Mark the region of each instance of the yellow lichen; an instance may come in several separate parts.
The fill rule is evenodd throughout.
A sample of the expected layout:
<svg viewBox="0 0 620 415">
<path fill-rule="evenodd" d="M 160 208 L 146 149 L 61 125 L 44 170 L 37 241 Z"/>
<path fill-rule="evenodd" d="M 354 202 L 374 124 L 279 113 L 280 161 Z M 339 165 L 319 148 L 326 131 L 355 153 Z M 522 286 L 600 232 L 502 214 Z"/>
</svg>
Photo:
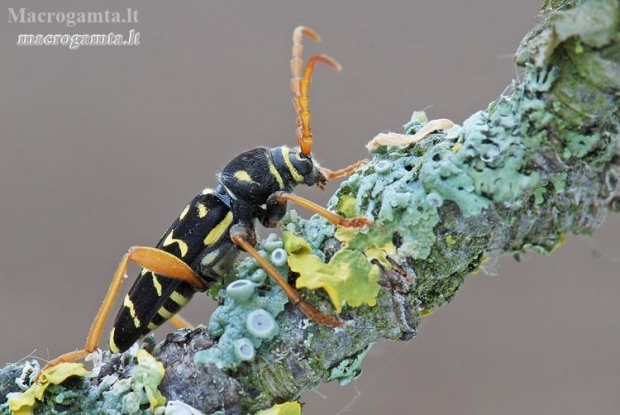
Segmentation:
<svg viewBox="0 0 620 415">
<path fill-rule="evenodd" d="M 259 411 L 254 415 L 301 415 L 301 405 L 296 401 L 294 402 L 286 402 L 282 404 L 277 404 L 272 407 L 268 409 Z"/>
<path fill-rule="evenodd" d="M 359 251 L 343 249 L 335 254 L 327 264 L 314 254 L 306 241 L 288 232 L 283 232 L 284 249 L 289 253 L 288 262 L 290 269 L 299 274 L 296 284 L 297 288 L 305 288 L 312 289 L 323 288 L 328 294 L 337 312 L 341 312 L 343 305 L 347 304 L 353 307 L 357 307 L 367 303 L 370 307 L 376 305 L 376 300 L 380 287 L 378 283 L 380 272 L 377 266 L 371 264 L 366 256 Z"/>
<path fill-rule="evenodd" d="M 49 385 L 62 383 L 68 378 L 72 376 L 85 376 L 88 372 L 82 364 L 72 363 L 61 363 L 42 372 L 37 381 L 31 387 L 21 394 L 9 398 L 8 403 L 13 415 L 28 415 L 32 414 L 36 400 L 42 400 L 45 391 Z"/>
</svg>

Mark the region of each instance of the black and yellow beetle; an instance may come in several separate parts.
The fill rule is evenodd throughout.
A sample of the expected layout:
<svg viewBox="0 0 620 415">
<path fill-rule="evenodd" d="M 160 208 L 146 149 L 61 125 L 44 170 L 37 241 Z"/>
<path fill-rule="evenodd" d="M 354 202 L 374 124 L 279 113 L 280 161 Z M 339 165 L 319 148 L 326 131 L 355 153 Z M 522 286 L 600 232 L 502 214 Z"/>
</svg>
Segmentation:
<svg viewBox="0 0 620 415">
<path fill-rule="evenodd" d="M 219 183 L 215 189 L 205 189 L 190 202 L 155 247 L 131 247 L 123 257 L 116 271 L 106 296 L 92 324 L 84 349 L 64 354 L 48 363 L 47 368 L 62 362 L 77 360 L 96 350 L 105 321 L 118 294 L 130 260 L 143 267 L 140 274 L 124 300 L 110 335 L 109 345 L 111 352 L 121 352 L 127 349 L 137 340 L 174 316 L 192 297 L 196 291 L 203 291 L 228 273 L 241 250 L 253 257 L 280 286 L 293 304 L 297 305 L 307 316 L 321 324 L 333 327 L 343 325 L 336 317 L 322 313 L 303 300 L 299 294 L 254 248 L 256 243 L 255 224 L 257 219 L 264 227 L 274 227 L 285 215 L 288 200 L 325 217 L 336 225 L 359 228 L 372 225 L 371 221 L 363 217 L 346 219 L 310 201 L 292 194 L 295 187 L 301 184 L 323 188 L 328 180 L 346 176 L 365 164 L 363 160 L 340 170 L 332 171 L 321 167 L 312 157 L 313 136 L 311 130 L 308 92 L 315 64 L 322 61 L 338 71 L 342 68 L 334 59 L 325 55 L 314 55 L 309 58 L 302 73 L 302 38 L 304 34 L 319 42 L 321 38 L 312 29 L 302 26 L 295 29 L 293 35 L 293 57 L 291 61 L 293 102 L 297 115 L 297 131 L 298 149 L 284 146 L 272 148 L 260 147 L 242 153 L 225 166 L 219 176 Z"/>
</svg>

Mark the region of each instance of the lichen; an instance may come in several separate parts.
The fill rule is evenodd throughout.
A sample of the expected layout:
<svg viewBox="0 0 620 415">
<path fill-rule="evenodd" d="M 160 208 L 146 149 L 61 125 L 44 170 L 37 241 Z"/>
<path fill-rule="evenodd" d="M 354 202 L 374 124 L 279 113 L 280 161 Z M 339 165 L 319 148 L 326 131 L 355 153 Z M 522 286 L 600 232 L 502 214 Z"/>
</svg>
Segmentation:
<svg viewBox="0 0 620 415">
<path fill-rule="evenodd" d="M 224 302 L 212 315 L 207 329 L 211 335 L 219 339 L 217 345 L 207 350 L 197 352 L 194 358 L 195 364 L 214 364 L 220 368 L 233 368 L 245 361 L 253 360 L 257 350 L 265 341 L 271 340 L 278 332 L 278 326 L 274 318 L 283 310 L 288 300 L 285 294 L 276 285 L 272 285 L 263 293 L 259 293 L 256 288 L 262 284 L 248 279 L 240 279 L 232 282 L 220 295 Z M 248 260 L 242 268 L 244 276 L 256 276 L 258 265 L 252 260 Z M 269 238 L 268 246 L 273 252 L 281 249 L 280 244 L 274 242 L 274 238 Z M 261 276 L 266 283 L 271 283 L 270 279 L 265 281 Z M 267 258 L 268 252 L 264 251 Z M 264 243 L 261 248 L 265 247 Z"/>
<path fill-rule="evenodd" d="M 6 407 L 1 408 L 1 413 L 9 413 L 22 415 L 36 413 L 52 414 L 66 414 L 69 408 L 79 408 L 81 414 L 130 414 L 134 415 L 152 413 L 165 404 L 166 400 L 158 389 L 160 383 L 164 375 L 163 365 L 157 361 L 146 351 L 135 346 L 125 353 L 136 357 L 137 364 L 127 378 L 121 379 L 117 373 L 103 377 L 97 385 L 91 384 L 89 378 L 97 375 L 86 371 L 81 363 L 62 363 L 44 371 L 41 375 L 38 382 L 33 384 L 22 394 L 11 396 Z"/>
<path fill-rule="evenodd" d="M 168 401 L 165 407 L 159 408 L 155 411 L 155 415 L 204 415 L 204 414 L 191 406 L 180 401 Z M 216 413 L 212 415 L 217 415 Z"/>
<path fill-rule="evenodd" d="M 14 415 L 28 415 L 33 413 L 34 408 L 37 403 L 43 401 L 44 397 L 49 400 L 62 404 L 63 403 L 65 391 L 60 391 L 54 396 L 45 396 L 46 392 L 50 386 L 62 384 L 66 380 L 71 377 L 82 377 L 89 373 L 82 364 L 72 363 L 61 363 L 46 370 L 40 374 L 38 382 L 34 382 L 27 390 L 21 393 L 11 395 L 8 400 L 8 407 Z"/>
<path fill-rule="evenodd" d="M 464 121 L 463 126 L 455 125 L 443 134 L 431 134 L 415 145 L 377 147 L 370 162 L 344 182 L 339 191 L 330 201 L 330 207 L 345 215 L 359 213 L 376 221 L 371 229 L 353 234 L 344 229 L 338 229 L 335 234 L 345 248 L 367 253 L 373 247 L 412 267 L 418 275 L 416 289 L 422 310 L 450 300 L 466 275 L 478 267 L 488 242 L 486 236 L 461 235 L 456 230 L 462 223 L 495 210 L 516 211 L 531 197 L 534 203 L 543 206 L 546 198 L 564 191 L 566 175 L 560 168 L 540 169 L 539 165 L 547 163 L 540 154 L 548 149 L 564 155 L 570 160 L 594 157 L 601 138 L 597 132 L 576 132 L 562 138 L 550 137 L 548 130 L 556 121 L 546 106 L 545 97 L 553 88 L 560 74 L 558 68 L 552 67 L 528 71 L 525 84 L 513 84 L 513 93 L 502 97 L 491 103 L 486 111 L 480 111 Z M 405 126 L 405 134 L 415 134 L 428 121 L 424 113 L 416 112 Z M 449 246 L 468 246 L 468 256 L 446 256 L 440 263 L 434 259 L 450 252 Z M 549 245 L 524 241 L 519 249 L 544 247 L 546 252 L 555 242 Z"/>
<path fill-rule="evenodd" d="M 360 376 L 362 371 L 362 363 L 366 355 L 375 343 L 372 343 L 366 348 L 359 352 L 357 355 L 350 358 L 344 359 L 336 367 L 332 368 L 329 380 L 337 380 L 341 386 L 344 386 Z"/>
<path fill-rule="evenodd" d="M 305 288 L 312 289 L 323 288 L 328 294 L 337 312 L 341 313 L 343 305 L 347 304 L 352 307 L 358 307 L 363 304 L 371 306 L 376 305 L 376 300 L 380 287 L 378 283 L 380 271 L 376 266 L 371 264 L 368 259 L 360 251 L 348 249 L 342 249 L 333 256 L 328 263 L 324 263 L 320 258 L 314 255 L 308 243 L 300 237 L 295 236 L 289 232 L 283 232 L 284 247 L 289 254 L 288 261 L 291 270 L 299 274 L 296 283 L 297 288 Z"/>
<path fill-rule="evenodd" d="M 255 415 L 301 415 L 301 405 L 297 402 L 286 402 L 282 404 L 277 404 L 270 408 L 265 410 L 258 411 Z"/>
</svg>

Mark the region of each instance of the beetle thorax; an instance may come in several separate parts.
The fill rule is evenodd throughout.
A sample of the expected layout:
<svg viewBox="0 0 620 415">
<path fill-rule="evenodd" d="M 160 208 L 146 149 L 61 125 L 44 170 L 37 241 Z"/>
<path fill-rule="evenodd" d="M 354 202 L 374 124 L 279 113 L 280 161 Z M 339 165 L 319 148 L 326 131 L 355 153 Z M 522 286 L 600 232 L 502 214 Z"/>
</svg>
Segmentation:
<svg viewBox="0 0 620 415">
<path fill-rule="evenodd" d="M 269 196 L 278 191 L 292 192 L 298 184 L 314 185 L 318 183 L 325 183 L 326 179 L 317 163 L 310 157 L 306 157 L 296 148 L 292 149 L 285 146 L 270 148 L 260 147 L 244 152 L 228 163 L 219 175 L 219 181 L 226 192 L 233 200 L 253 206 L 259 206 L 264 204 Z"/>
</svg>

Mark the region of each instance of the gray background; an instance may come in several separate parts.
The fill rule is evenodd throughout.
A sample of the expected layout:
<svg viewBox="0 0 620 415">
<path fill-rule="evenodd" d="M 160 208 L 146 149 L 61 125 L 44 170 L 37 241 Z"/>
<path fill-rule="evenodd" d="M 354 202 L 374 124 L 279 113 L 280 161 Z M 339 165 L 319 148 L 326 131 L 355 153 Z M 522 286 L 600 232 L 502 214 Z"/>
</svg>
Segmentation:
<svg viewBox="0 0 620 415">
<path fill-rule="evenodd" d="M 154 243 L 195 193 L 215 183 L 214 174 L 238 152 L 259 145 L 294 144 L 289 65 L 292 28 L 306 23 L 324 36 L 322 45 L 306 42 L 308 52 L 332 54 L 345 68 L 339 75 L 320 65 L 311 94 L 316 141 L 315 154 L 327 167 L 338 168 L 366 156 L 363 144 L 381 130 L 399 130 L 412 111 L 428 107 L 429 118 L 448 117 L 458 123 L 497 97 L 517 74 L 511 58 L 521 38 L 534 23 L 541 1 L 350 1 L 204 1 L 173 6 L 167 2 L 131 2 L 140 15 L 138 24 L 86 24 L 69 28 L 63 24 L 9 24 L 7 7 L 26 7 L 30 11 L 82 11 L 125 10 L 118 2 L 3 1 L 0 11 L 0 108 L 2 124 L 0 142 L 0 304 L 1 362 L 16 361 L 31 353 L 46 359 L 80 346 L 122 253 L 131 245 Z M 363 377 L 346 387 L 331 385 L 305 395 L 306 414 L 533 414 L 617 414 L 620 410 L 619 315 L 617 266 L 620 253 L 613 237 L 620 226 L 620 219 L 613 215 L 593 237 L 572 237 L 548 259 L 531 253 L 520 263 L 505 257 L 492 267 L 496 277 L 483 274 L 469 277 L 454 301 L 425 320 L 418 338 L 408 343 L 379 343 L 365 361 Z M 133 28 L 142 33 L 140 47 L 87 46 L 73 52 L 62 46 L 20 47 L 15 45 L 18 33 L 126 33 Z M 196 298 L 185 313 L 193 322 L 206 322 L 214 303 L 206 298 Z M 305 188 L 300 193 L 324 204 L 334 184 L 325 192 Z M 169 327 L 157 331 L 161 340 Z"/>
</svg>

